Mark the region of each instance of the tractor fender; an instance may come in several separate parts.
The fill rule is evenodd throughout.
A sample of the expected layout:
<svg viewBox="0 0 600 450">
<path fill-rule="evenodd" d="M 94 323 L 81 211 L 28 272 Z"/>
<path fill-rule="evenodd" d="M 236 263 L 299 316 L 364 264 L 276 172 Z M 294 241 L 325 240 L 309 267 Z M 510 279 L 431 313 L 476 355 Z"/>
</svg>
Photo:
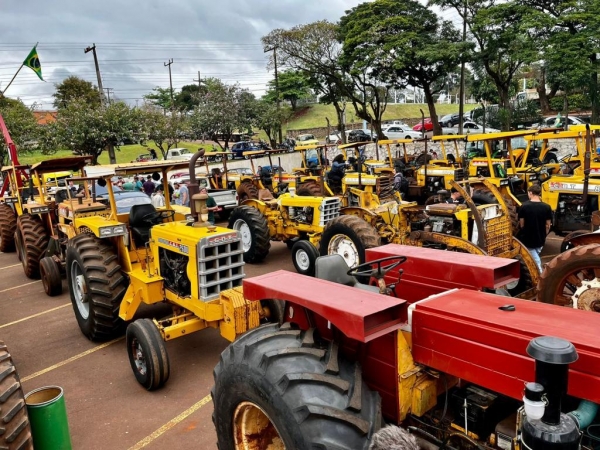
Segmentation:
<svg viewBox="0 0 600 450">
<path fill-rule="evenodd" d="M 584 234 L 572 238 L 570 241 L 571 246 L 574 247 L 593 244 L 600 244 L 600 233 L 591 232 Z"/>
<path fill-rule="evenodd" d="M 340 215 L 352 215 L 357 216 L 361 218 L 367 222 L 373 224 L 378 216 L 378 214 L 371 210 L 365 208 L 359 207 L 345 207 L 340 209 Z"/>
<path fill-rule="evenodd" d="M 238 205 L 242 205 L 252 207 L 256 209 L 264 215 L 269 208 L 265 202 L 255 199 L 246 199 Z"/>
</svg>

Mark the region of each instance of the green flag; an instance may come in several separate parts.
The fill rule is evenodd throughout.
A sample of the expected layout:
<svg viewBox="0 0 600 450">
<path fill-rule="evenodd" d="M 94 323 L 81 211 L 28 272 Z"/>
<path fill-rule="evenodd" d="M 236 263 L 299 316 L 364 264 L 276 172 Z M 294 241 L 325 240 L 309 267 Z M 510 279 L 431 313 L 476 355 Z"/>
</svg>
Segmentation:
<svg viewBox="0 0 600 450">
<path fill-rule="evenodd" d="M 37 44 L 35 45 L 31 51 L 22 64 L 32 69 L 38 76 L 44 82 L 42 75 L 41 65 L 39 59 L 36 48 Z"/>
</svg>

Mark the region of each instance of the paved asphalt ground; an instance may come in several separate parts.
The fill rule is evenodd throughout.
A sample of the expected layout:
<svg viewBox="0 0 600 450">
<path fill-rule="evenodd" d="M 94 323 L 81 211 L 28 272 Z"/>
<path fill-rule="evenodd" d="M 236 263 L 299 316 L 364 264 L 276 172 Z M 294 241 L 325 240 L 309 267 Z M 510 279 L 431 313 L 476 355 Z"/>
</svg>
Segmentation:
<svg viewBox="0 0 600 450">
<path fill-rule="evenodd" d="M 171 376 L 166 386 L 156 392 L 147 392 L 137 382 L 130 367 L 123 338 L 100 344 L 91 342 L 82 335 L 76 323 L 65 280 L 63 284 L 64 293 L 57 297 L 46 297 L 41 282 L 26 278 L 15 253 L 9 254 L 0 253 L 0 337 L 8 346 L 20 375 L 25 393 L 44 386 L 57 385 L 64 389 L 73 449 L 97 450 L 170 449 L 187 448 L 216 449 L 216 436 L 211 417 L 213 409 L 210 393 L 213 382 L 212 371 L 227 343 L 216 330 L 208 329 L 167 343 L 171 366 Z M 270 254 L 262 265 L 245 265 L 245 274 L 249 277 L 280 269 L 294 270 L 289 251 L 283 243 L 273 243 Z M 544 253 L 546 263 L 558 250 L 561 239 L 550 235 Z M 139 312 L 141 317 L 161 312 L 148 308 Z"/>
</svg>

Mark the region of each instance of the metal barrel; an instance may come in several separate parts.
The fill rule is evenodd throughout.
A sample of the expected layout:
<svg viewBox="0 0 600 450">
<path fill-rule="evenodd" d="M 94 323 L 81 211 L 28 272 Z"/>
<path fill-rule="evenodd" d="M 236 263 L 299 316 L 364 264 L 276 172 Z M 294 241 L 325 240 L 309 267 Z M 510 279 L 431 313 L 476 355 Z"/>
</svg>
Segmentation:
<svg viewBox="0 0 600 450">
<path fill-rule="evenodd" d="M 49 386 L 36 389 L 30 392 L 25 396 L 25 400 L 30 421 L 34 447 L 37 450 L 71 450 L 72 447 L 69 429 L 63 389 L 57 386 Z"/>
</svg>

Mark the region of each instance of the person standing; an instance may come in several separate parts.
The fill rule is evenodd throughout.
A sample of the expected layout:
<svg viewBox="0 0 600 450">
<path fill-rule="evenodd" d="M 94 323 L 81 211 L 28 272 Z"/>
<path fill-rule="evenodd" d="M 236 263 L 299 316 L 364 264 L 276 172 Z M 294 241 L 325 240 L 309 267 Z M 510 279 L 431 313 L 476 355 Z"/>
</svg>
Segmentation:
<svg viewBox="0 0 600 450">
<path fill-rule="evenodd" d="M 220 208 L 218 207 L 216 202 L 213 197 L 209 195 L 206 187 L 202 187 L 199 191 L 200 194 L 205 194 L 209 197 L 206 200 L 206 205 L 208 212 L 208 222 L 212 225 L 216 224 L 215 223 L 215 217 L 214 213 L 215 211 L 219 211 Z"/>
<path fill-rule="evenodd" d="M 188 207 L 190 206 L 190 203 L 189 192 L 188 188 L 185 183 L 180 183 L 179 191 L 180 193 L 181 205 Z"/>
<path fill-rule="evenodd" d="M 174 204 L 177 205 L 182 205 L 180 191 L 180 183 L 178 182 L 174 182 L 173 187 L 174 185 L 174 190 L 171 197 Z"/>
<path fill-rule="evenodd" d="M 144 193 L 150 197 L 151 197 L 155 189 L 155 185 L 152 179 L 151 175 L 147 175 L 147 179 L 143 184 L 143 189 Z"/>
<path fill-rule="evenodd" d="M 165 205 L 165 199 L 164 197 L 161 189 L 156 189 L 152 195 L 151 200 L 152 204 L 155 208 L 164 207 Z"/>
<path fill-rule="evenodd" d="M 519 223 L 520 229 L 517 237 L 530 252 L 538 267 L 541 273 L 543 269 L 540 256 L 552 223 L 552 211 L 549 205 L 541 201 L 541 188 L 539 184 L 532 184 L 528 189 L 528 194 L 529 200 L 522 205 L 518 213 Z"/>
<path fill-rule="evenodd" d="M 138 191 L 143 192 L 143 184 L 139 177 L 138 175 L 134 176 L 134 190 Z"/>
</svg>

